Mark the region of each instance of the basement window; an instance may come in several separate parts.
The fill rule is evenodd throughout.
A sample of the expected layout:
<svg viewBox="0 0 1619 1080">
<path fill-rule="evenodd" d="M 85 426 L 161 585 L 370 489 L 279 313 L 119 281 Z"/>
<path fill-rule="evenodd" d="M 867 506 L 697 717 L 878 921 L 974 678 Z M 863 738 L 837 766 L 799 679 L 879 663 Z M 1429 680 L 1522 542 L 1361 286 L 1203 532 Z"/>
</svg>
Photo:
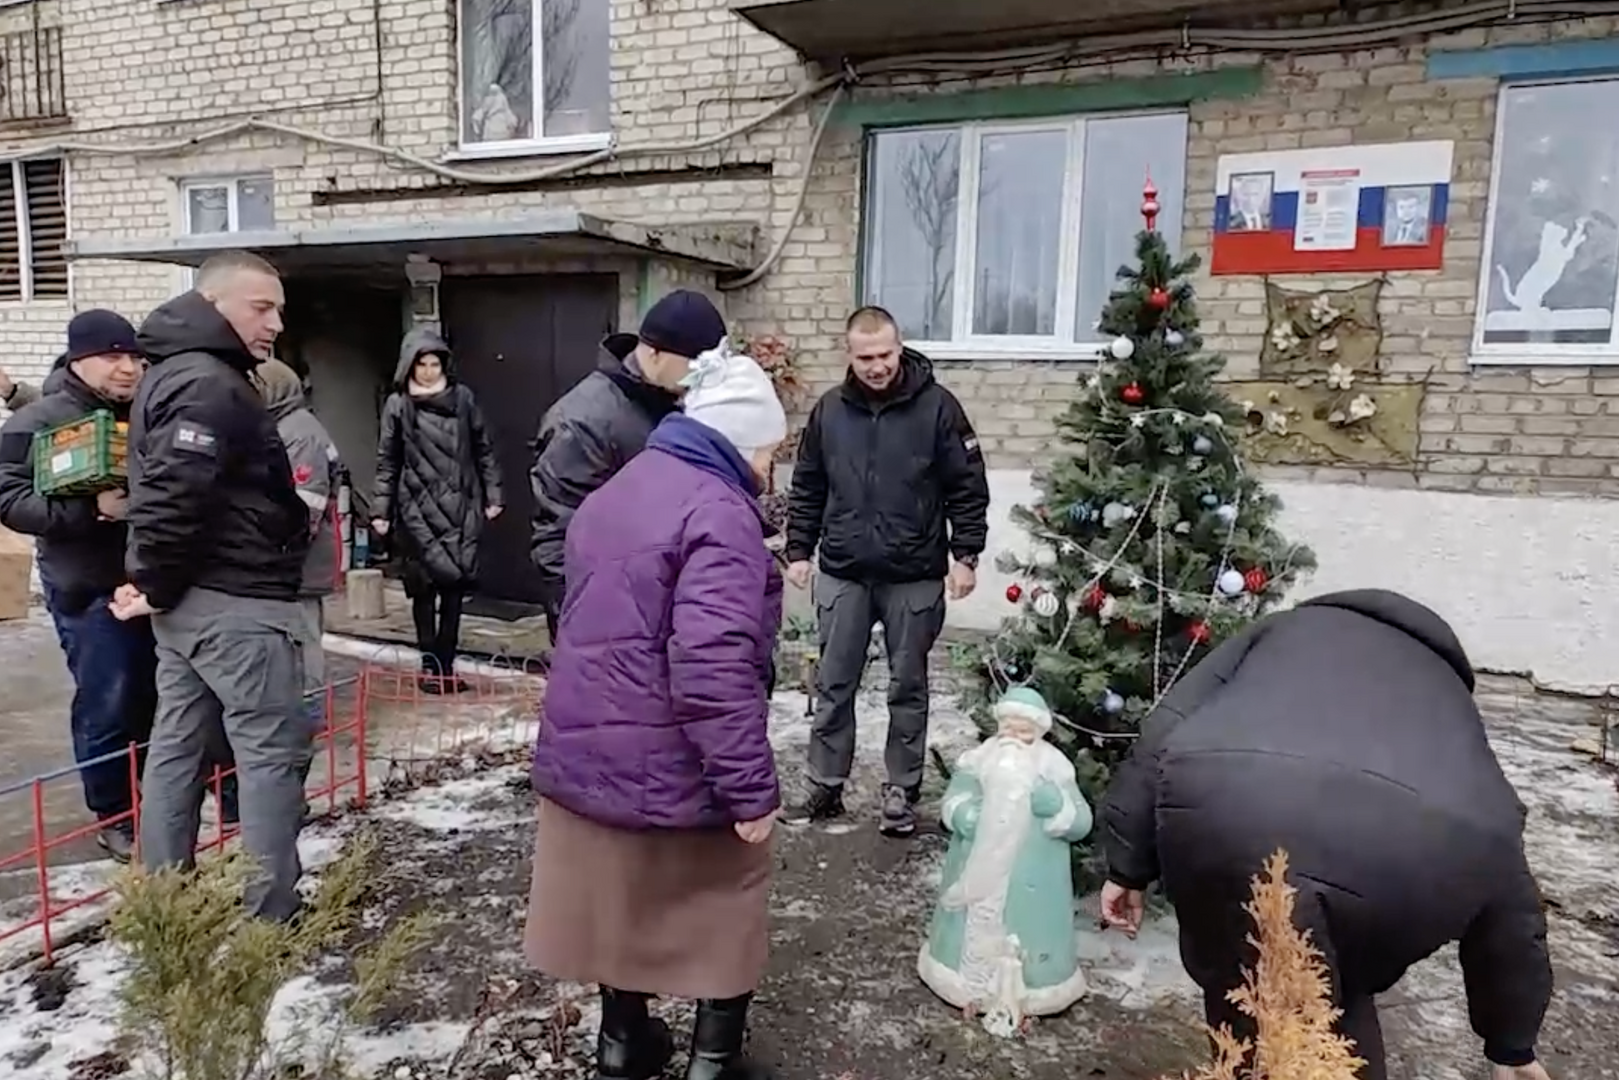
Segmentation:
<svg viewBox="0 0 1619 1080">
<path fill-rule="evenodd" d="M 68 266 L 66 254 L 67 226 L 64 185 L 65 165 L 60 158 L 13 161 L 0 170 L 0 300 L 27 301 L 42 299 L 66 299 L 69 294 Z"/>
<path fill-rule="evenodd" d="M 1619 79 L 1506 84 L 1500 91 L 1471 361 L 1480 364 L 1614 364 L 1619 358 L 1619 196 L 1619 128 L 1591 120 L 1619 112 Z"/>
<path fill-rule="evenodd" d="M 881 305 L 894 314 L 908 342 L 940 359 L 994 358 L 1093 359 L 1101 340 L 1094 329 L 1121 265 L 1133 262 L 1143 186 L 1150 173 L 1161 205 L 1158 223 L 1174 253 L 1180 248 L 1188 122 L 1184 113 L 1137 113 L 1033 121 L 885 129 L 869 133 L 866 144 L 862 284 L 865 303 Z"/>
<path fill-rule="evenodd" d="M 604 0 L 458 0 L 461 156 L 520 156 L 525 154 L 577 152 L 603 148 L 611 143 L 610 88 L 610 4 Z"/>
</svg>

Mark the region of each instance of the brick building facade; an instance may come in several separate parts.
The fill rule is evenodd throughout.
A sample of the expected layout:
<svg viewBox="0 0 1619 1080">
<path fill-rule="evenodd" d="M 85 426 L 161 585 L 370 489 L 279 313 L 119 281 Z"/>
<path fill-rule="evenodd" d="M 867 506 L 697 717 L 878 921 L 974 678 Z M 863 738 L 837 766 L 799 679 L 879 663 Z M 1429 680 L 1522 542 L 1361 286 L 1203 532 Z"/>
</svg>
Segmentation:
<svg viewBox="0 0 1619 1080">
<path fill-rule="evenodd" d="M 1474 11 L 1439 34 L 1398 7 L 1218 33 L 1171 31 L 1162 44 L 1125 53 L 1080 49 L 859 61 L 816 138 L 839 67 L 812 64 L 718 0 L 42 0 L 0 8 L 0 33 L 57 43 L 60 59 L 0 78 L 61 85 L 30 117 L 0 107 L 0 148 L 29 160 L 61 160 L 70 271 L 57 287 L 49 235 L 34 246 L 28 294 L 4 291 L 21 255 L 17 214 L 0 198 L 0 290 L 0 362 L 17 377 L 39 377 L 72 310 L 109 305 L 136 319 L 178 289 L 211 244 L 256 246 L 300 276 L 380 274 L 403 284 L 394 340 L 411 314 L 407 255 L 425 252 L 443 278 L 602 272 L 618 276 L 616 324 L 629 329 L 648 298 L 675 281 L 711 290 L 743 331 L 785 337 L 818 390 L 841 376 L 840 331 L 848 310 L 864 298 L 893 306 L 974 416 L 995 477 L 995 545 L 1017 543 L 1004 511 L 1027 492 L 1028 471 L 1052 450 L 1053 421 L 1097 347 L 1085 330 L 1135 227 L 1140 180 L 1150 166 L 1183 249 L 1207 254 L 1216 225 L 1218 157 L 1256 151 L 1441 140 L 1453 145 L 1442 269 L 1388 273 L 1378 303 L 1377 385 L 1422 384 L 1399 462 L 1358 458 L 1353 447 L 1318 459 L 1278 454 L 1267 472 L 1290 505 L 1289 527 L 1315 545 L 1323 565 L 1313 588 L 1382 583 L 1424 595 L 1457 619 L 1480 664 L 1531 671 L 1564 685 L 1604 685 L 1616 676 L 1597 643 L 1619 624 L 1619 502 L 1619 375 L 1601 346 L 1481 349 L 1480 310 L 1495 274 L 1481 273 L 1508 194 L 1490 197 L 1502 174 L 1535 166 L 1503 161 L 1496 127 L 1505 95 L 1545 81 L 1585 87 L 1583 102 L 1619 101 L 1619 15 L 1542 22 Z M 1269 323 L 1264 279 L 1207 273 L 1197 280 L 1209 343 L 1228 357 L 1231 378 L 1256 381 Z M 1026 203 L 1054 193 L 1055 248 L 1027 310 L 984 298 L 1037 262 L 1028 230 L 991 217 L 995 167 Z M 1619 273 L 1619 228 L 1596 201 L 1594 219 L 1585 273 Z M 934 192 L 895 195 L 885 147 L 933 162 Z M 1003 582 L 990 575 L 963 619 L 992 624 Z M 1275 279 L 1292 290 L 1348 289 L 1375 274 Z M 537 240 L 501 234 L 540 214 L 557 233 Z M 524 406 L 536 421 L 560 374 Z M 769 271 L 744 288 L 721 287 L 765 262 Z M 1562 140 L 1558 131 L 1526 131 L 1506 141 Z M 976 198 L 979 213 L 929 213 Z M 11 208 L 29 197 L 15 170 Z M 1591 131 L 1603 155 L 1619 138 Z M 341 407 L 364 412 L 363 392 Z"/>
</svg>

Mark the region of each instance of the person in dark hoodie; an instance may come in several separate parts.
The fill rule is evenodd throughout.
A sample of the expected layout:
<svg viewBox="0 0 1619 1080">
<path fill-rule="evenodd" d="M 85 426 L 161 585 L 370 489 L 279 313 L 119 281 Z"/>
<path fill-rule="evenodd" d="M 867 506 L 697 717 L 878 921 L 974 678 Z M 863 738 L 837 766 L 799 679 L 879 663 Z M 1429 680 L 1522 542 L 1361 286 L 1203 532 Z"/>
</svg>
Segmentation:
<svg viewBox="0 0 1619 1080">
<path fill-rule="evenodd" d="M 563 571 L 566 530 L 579 505 L 643 449 L 650 434 L 662 418 L 678 410 L 692 360 L 717 347 L 726 334 L 725 321 L 708 297 L 691 290 L 676 290 L 659 299 L 646 313 L 636 334 L 614 334 L 602 341 L 597 368 L 564 395 L 544 414 L 535 441 L 535 458 L 530 477 L 533 501 L 532 560 L 547 584 L 547 621 L 553 642 L 556 638 L 564 584 Z"/>
<path fill-rule="evenodd" d="M 86 805 L 101 824 L 97 841 L 116 861 L 128 862 L 135 843 L 130 765 L 122 753 L 150 736 L 156 704 L 155 646 L 147 620 L 124 623 L 113 618 L 107 604 L 124 581 L 127 493 L 120 489 L 82 496 L 45 496 L 36 493 L 33 460 L 34 434 L 107 410 L 121 423 L 129 419 L 130 405 L 146 367 L 133 326 L 114 312 L 97 309 L 78 313 L 67 326 L 68 347 L 49 378 L 46 394 L 20 407 L 0 429 L 0 525 L 37 538 L 41 589 L 76 687 L 70 714 L 75 759 L 82 764 L 81 777 Z"/>
<path fill-rule="evenodd" d="M 945 599 L 962 600 L 976 587 L 975 568 L 987 541 L 988 485 L 979 441 L 957 398 L 935 381 L 928 358 L 903 346 L 895 318 L 879 307 L 858 309 L 847 321 L 848 375 L 814 405 L 804 429 L 790 489 L 786 549 L 789 582 L 808 588 L 818 547 L 820 573 L 815 583 L 820 653 L 809 759 L 810 790 L 783 818 L 788 824 L 824 820 L 843 813 L 842 791 L 855 756 L 854 698 L 866 665 L 873 624 L 882 622 L 891 674 L 881 829 L 890 836 L 914 834 L 929 715 L 928 655 L 944 625 Z"/>
<path fill-rule="evenodd" d="M 392 393 L 383 407 L 377 459 L 372 528 L 377 534 L 392 537 L 393 551 L 403 565 L 405 587 L 410 598 L 422 662 L 421 688 L 427 693 L 460 692 L 467 687 L 453 674 L 464 601 L 477 582 L 479 541 L 486 522 L 500 516 L 504 503 L 500 472 L 492 438 L 470 388 L 456 381 L 452 354 L 437 330 L 424 327 L 412 331 L 403 341 Z"/>
<path fill-rule="evenodd" d="M 249 375 L 261 360 L 269 359 L 282 328 L 283 287 L 275 268 L 254 254 L 230 251 L 207 260 L 193 289 L 154 310 L 141 327 L 140 343 L 152 366 L 136 395 L 129 436 L 128 583 L 115 593 L 112 612 L 121 620 L 150 615 L 158 647 L 158 711 L 144 777 L 139 851 L 147 869 L 192 865 L 209 755 L 222 728 L 237 761 L 243 845 L 263 871 L 247 887 L 246 906 L 256 917 L 290 920 L 300 907 L 296 886 L 302 870 L 296 846 L 303 820 L 303 788 L 313 737 L 303 710 L 302 615 L 298 600 L 310 538 L 309 512 L 297 493 L 284 444 Z"/>
<path fill-rule="evenodd" d="M 1458 940 L 1471 1021 L 1498 1080 L 1547 1080 L 1534 1051 L 1552 989 L 1544 913 L 1523 845 L 1525 810 L 1494 755 L 1472 694 L 1475 676 L 1454 631 L 1435 612 L 1395 592 L 1364 590 L 1325 595 L 1260 621 L 1221 645 L 1181 679 L 1142 725 L 1141 737 L 1111 783 L 1099 815 L 1110 879 L 1103 893 L 1103 919 L 1133 935 L 1141 923 L 1144 889 L 1160 880 L 1179 920 L 1183 964 L 1204 992 L 1207 1022 L 1252 1039 L 1254 1026 L 1226 997 L 1253 960 L 1246 945 L 1249 880 L 1276 849 L 1286 850 L 1297 897 L 1296 921 L 1311 933 L 1331 972 L 1342 1033 L 1355 1041 L 1366 1080 L 1387 1076 L 1374 996 L 1391 988 L 1411 965 Z"/>
</svg>

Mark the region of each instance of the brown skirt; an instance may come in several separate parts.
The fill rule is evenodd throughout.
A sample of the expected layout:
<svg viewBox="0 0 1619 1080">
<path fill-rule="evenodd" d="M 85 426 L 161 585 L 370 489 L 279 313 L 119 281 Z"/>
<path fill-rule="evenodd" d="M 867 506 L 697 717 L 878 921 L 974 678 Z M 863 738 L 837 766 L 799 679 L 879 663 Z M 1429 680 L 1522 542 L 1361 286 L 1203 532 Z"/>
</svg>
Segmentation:
<svg viewBox="0 0 1619 1080">
<path fill-rule="evenodd" d="M 755 990 L 763 974 L 768 952 L 768 901 L 772 865 L 771 844 L 745 844 L 731 829 L 627 831 L 599 825 L 542 798 L 540 804 L 525 941 L 525 956 L 534 967 L 554 978 L 670 997 L 725 999 Z"/>
</svg>

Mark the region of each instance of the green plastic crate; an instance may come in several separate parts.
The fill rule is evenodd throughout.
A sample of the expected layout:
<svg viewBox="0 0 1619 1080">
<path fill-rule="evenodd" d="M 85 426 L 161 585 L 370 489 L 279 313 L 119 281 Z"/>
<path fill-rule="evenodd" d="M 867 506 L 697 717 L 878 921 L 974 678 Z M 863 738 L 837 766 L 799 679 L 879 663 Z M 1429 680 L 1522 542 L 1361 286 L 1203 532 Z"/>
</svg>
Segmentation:
<svg viewBox="0 0 1619 1080">
<path fill-rule="evenodd" d="M 124 487 L 127 482 L 127 424 L 116 420 L 111 410 L 97 410 L 87 416 L 63 425 L 36 433 L 33 442 L 34 487 L 37 493 L 46 496 L 83 496 Z"/>
</svg>

